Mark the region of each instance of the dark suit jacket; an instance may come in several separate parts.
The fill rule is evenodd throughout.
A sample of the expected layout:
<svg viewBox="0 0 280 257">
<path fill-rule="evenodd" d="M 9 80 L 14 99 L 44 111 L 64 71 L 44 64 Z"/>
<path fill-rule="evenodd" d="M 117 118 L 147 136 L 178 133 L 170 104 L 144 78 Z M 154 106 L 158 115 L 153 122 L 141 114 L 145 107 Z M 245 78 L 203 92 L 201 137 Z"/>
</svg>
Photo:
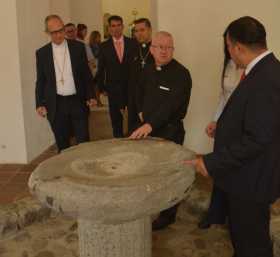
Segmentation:
<svg viewBox="0 0 280 257">
<path fill-rule="evenodd" d="M 111 96 L 115 97 L 122 107 L 127 106 L 127 96 L 129 75 L 130 65 L 132 62 L 136 49 L 136 42 L 130 38 L 124 37 L 124 54 L 123 59 L 121 64 L 119 60 L 114 46 L 113 39 L 111 38 L 101 43 L 98 62 L 98 69 L 96 77 L 98 88 L 102 91 L 108 92 Z"/>
<path fill-rule="evenodd" d="M 204 156 L 203 158 L 208 171 L 213 178 L 216 185 L 231 194 L 247 199 L 259 202 L 273 202 L 279 197 L 280 189 L 280 160 L 279 156 L 280 144 L 280 64 L 273 54 L 269 54 L 259 61 L 253 68 L 233 93 L 217 123 L 214 152 Z"/>
<path fill-rule="evenodd" d="M 56 78 L 53 57 L 52 45 L 49 43 L 36 51 L 37 78 L 36 83 L 36 108 L 40 106 L 46 106 L 48 113 L 48 118 L 51 123 L 54 119 L 56 110 L 56 101 L 57 97 L 56 86 Z M 83 107 L 85 111 L 89 111 L 86 105 L 86 100 L 90 99 L 94 97 L 93 84 L 93 78 L 89 69 L 88 63 L 86 55 L 85 48 L 84 44 L 80 42 L 72 40 L 67 40 L 70 56 L 72 66 L 72 70 L 77 93 L 77 95 L 81 101 Z"/>
</svg>

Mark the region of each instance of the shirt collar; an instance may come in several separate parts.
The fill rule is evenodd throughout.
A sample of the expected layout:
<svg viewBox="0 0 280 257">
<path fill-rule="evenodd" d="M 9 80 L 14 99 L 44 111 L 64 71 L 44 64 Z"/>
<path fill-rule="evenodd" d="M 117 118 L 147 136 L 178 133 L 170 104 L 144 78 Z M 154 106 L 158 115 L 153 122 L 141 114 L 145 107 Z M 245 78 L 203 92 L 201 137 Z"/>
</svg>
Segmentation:
<svg viewBox="0 0 280 257">
<path fill-rule="evenodd" d="M 272 52 L 270 50 L 266 50 L 266 51 L 258 56 L 250 62 L 247 66 L 245 70 L 245 75 L 247 76 L 249 73 L 258 62 L 266 56 Z"/>
<path fill-rule="evenodd" d="M 166 69 L 167 68 L 172 64 L 174 59 L 171 60 L 171 61 L 166 64 L 162 65 L 156 65 L 155 63 L 155 68 L 157 71 L 161 71 Z"/>
<path fill-rule="evenodd" d="M 59 45 L 52 42 L 52 47 L 56 49 L 60 49 L 65 47 L 66 43 L 66 42 L 65 38 L 64 41 L 60 44 Z"/>
<path fill-rule="evenodd" d="M 146 42 L 148 43 L 138 43 L 141 48 L 145 49 L 149 49 L 149 48 L 151 44 L 151 42 Z"/>
<path fill-rule="evenodd" d="M 119 42 L 123 42 L 124 40 L 124 36 L 122 36 L 118 39 L 114 38 L 116 37 L 112 37 L 113 39 L 113 41 L 114 43 Z"/>
</svg>

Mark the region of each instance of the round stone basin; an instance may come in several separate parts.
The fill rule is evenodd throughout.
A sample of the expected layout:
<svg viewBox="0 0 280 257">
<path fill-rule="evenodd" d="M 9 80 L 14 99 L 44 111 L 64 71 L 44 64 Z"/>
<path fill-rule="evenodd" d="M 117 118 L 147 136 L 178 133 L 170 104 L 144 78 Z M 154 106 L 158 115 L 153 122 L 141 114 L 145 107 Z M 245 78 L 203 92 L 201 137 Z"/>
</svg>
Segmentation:
<svg viewBox="0 0 280 257">
<path fill-rule="evenodd" d="M 95 223 L 106 224 L 117 224 L 134 220 L 157 213 L 174 205 L 185 197 L 194 181 L 195 173 L 192 167 L 186 167 L 181 161 L 193 158 L 194 153 L 179 145 L 164 140 L 149 138 L 149 139 L 136 141 L 127 139 L 116 139 L 86 143 L 70 148 L 62 153 L 40 164 L 32 174 L 29 180 L 29 186 L 32 193 L 43 203 L 53 209 L 66 215 L 78 218 L 94 220 Z"/>
</svg>

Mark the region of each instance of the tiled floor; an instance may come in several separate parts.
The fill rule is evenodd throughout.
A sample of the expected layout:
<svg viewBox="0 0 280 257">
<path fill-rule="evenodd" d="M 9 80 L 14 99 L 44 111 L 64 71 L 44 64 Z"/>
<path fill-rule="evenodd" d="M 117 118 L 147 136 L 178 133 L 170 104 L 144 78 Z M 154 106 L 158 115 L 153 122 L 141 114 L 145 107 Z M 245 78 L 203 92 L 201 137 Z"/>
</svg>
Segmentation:
<svg viewBox="0 0 280 257">
<path fill-rule="evenodd" d="M 29 192 L 27 184 L 29 177 L 33 170 L 37 167 L 39 163 L 55 155 L 56 153 L 56 147 L 51 147 L 47 150 L 37 158 L 33 160 L 30 164 L 25 165 L 17 164 L 0 164 L 0 204 L 12 203 L 13 201 L 21 199 L 29 195 Z"/>
</svg>

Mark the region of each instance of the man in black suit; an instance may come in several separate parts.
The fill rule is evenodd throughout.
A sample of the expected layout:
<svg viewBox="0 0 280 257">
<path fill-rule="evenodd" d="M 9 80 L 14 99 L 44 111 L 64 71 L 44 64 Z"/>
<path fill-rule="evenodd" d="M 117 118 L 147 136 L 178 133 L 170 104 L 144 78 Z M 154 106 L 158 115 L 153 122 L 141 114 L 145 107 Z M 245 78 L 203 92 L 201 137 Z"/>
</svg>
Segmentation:
<svg viewBox="0 0 280 257">
<path fill-rule="evenodd" d="M 46 31 L 50 36 L 51 42 L 36 51 L 37 74 L 36 89 L 36 110 L 39 116 L 48 118 L 50 124 L 53 131 L 58 149 L 60 151 L 70 146 L 71 127 L 73 129 L 78 144 L 89 140 L 88 125 L 88 107 L 97 104 L 93 96 L 93 88 L 92 90 L 93 79 L 88 66 L 84 45 L 80 42 L 69 40 L 65 40 L 64 24 L 60 17 L 56 15 L 51 15 L 45 18 L 45 25 Z"/>
<path fill-rule="evenodd" d="M 101 44 L 100 48 L 98 68 L 96 77 L 98 88 L 108 95 L 109 103 L 109 109 L 113 131 L 113 136 L 117 138 L 119 137 L 123 137 L 123 113 L 127 105 L 128 84 L 129 74 L 129 66 L 132 60 L 135 47 L 135 43 L 133 40 L 123 36 L 123 31 L 124 27 L 122 18 L 119 16 L 111 16 L 108 21 L 109 23 L 109 30 L 111 37 L 106 41 Z"/>
<path fill-rule="evenodd" d="M 191 161 L 186 161 L 187 164 L 194 165 L 197 171 L 203 175 L 212 177 L 216 186 L 225 193 L 228 209 L 230 234 L 236 257 L 272 257 L 273 253 L 269 230 L 270 212 L 270 205 L 280 196 L 280 161 L 279 157 L 280 141 L 280 63 L 271 52 L 267 50 L 265 27 L 254 18 L 246 16 L 233 21 L 226 30 L 227 47 L 234 62 L 245 69 L 245 77 L 233 93 L 217 123 L 214 151 Z"/>
<path fill-rule="evenodd" d="M 143 75 L 143 72 L 146 66 L 154 62 L 150 49 L 152 37 L 152 29 L 151 22 L 146 18 L 141 18 L 134 21 L 134 34 L 137 41 L 137 46 L 136 51 L 134 54 L 133 60 L 131 66 L 129 83 L 128 92 L 128 130 L 129 134 L 134 131 L 141 122 L 137 112 L 136 97 L 136 88 L 140 80 Z"/>
</svg>

